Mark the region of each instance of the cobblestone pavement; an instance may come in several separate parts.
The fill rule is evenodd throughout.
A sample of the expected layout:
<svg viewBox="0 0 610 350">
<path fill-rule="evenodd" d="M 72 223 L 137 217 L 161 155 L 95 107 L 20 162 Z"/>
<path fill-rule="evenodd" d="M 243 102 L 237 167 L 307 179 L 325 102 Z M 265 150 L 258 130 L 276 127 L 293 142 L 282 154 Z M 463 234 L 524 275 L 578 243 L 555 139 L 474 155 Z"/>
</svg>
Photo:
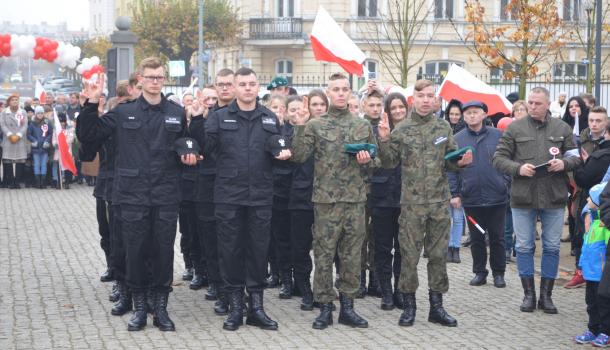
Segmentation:
<svg viewBox="0 0 610 350">
<path fill-rule="evenodd" d="M 428 303 L 426 289 L 425 264 L 420 264 L 421 286 L 418 293 L 418 313 L 415 326 L 406 329 L 397 325 L 400 310 L 382 311 L 379 307 L 379 299 L 370 297 L 356 301 L 357 310 L 369 321 L 369 329 L 352 329 L 337 323 L 325 331 L 312 330 L 311 325 L 316 313 L 300 311 L 298 298 L 286 301 L 279 301 L 277 289 L 268 290 L 265 295 L 266 310 L 280 325 L 278 331 L 263 331 L 246 325 L 236 332 L 222 331 L 222 318 L 214 315 L 211 302 L 203 300 L 204 290 L 192 291 L 179 278 L 183 266 L 177 243 L 174 269 L 176 286 L 170 297 L 169 310 L 178 331 L 163 333 L 154 328 L 150 317 L 148 327 L 142 332 L 128 332 L 125 327 L 129 316 L 117 317 L 109 315 L 112 304 L 107 299 L 112 283 L 101 283 L 98 276 L 104 270 L 104 256 L 100 248 L 95 217 L 95 203 L 88 186 L 76 186 L 69 190 L 0 190 L 0 349 L 39 349 L 80 348 L 91 349 L 152 348 L 169 349 L 221 348 L 243 349 L 256 348 L 322 348 L 355 349 L 359 348 L 496 349 L 553 349 L 574 348 L 571 337 L 585 330 L 587 320 L 584 301 L 584 289 L 573 290 L 555 289 L 554 300 L 559 309 L 559 315 L 547 315 L 539 311 L 529 315 L 518 311 L 522 293 L 514 264 L 509 265 L 506 278 L 509 287 L 498 290 L 490 284 L 480 287 L 467 286 L 471 276 L 471 258 L 467 251 L 463 252 L 462 264 L 449 264 L 450 290 L 445 297 L 445 308 L 460 321 L 458 328 L 444 328 L 427 322 Z"/>
</svg>

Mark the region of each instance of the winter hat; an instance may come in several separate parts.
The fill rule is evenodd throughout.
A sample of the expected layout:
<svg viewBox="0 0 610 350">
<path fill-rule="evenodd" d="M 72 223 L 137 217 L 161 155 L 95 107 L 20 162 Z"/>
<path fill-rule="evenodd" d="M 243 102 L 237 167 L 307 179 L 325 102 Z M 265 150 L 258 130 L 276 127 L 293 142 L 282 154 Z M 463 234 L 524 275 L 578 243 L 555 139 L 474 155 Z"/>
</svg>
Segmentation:
<svg viewBox="0 0 610 350">
<path fill-rule="evenodd" d="M 34 111 L 35 114 L 40 114 L 38 113 L 43 114 L 45 112 L 43 107 L 39 105 L 38 107 L 37 105 Z"/>
</svg>

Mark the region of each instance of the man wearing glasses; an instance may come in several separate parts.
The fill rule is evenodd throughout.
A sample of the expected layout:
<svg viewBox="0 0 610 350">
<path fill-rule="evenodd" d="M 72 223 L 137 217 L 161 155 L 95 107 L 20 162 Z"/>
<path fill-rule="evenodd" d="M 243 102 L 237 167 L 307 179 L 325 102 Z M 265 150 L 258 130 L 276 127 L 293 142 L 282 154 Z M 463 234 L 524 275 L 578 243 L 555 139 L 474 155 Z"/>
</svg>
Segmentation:
<svg viewBox="0 0 610 350">
<path fill-rule="evenodd" d="M 178 157 L 173 149 L 174 141 L 186 133 L 186 116 L 182 107 L 167 100 L 161 93 L 166 72 L 159 58 L 150 57 L 143 60 L 138 69 L 138 79 L 142 86 L 143 93 L 138 99 L 121 104 L 101 117 L 97 115 L 98 103 L 104 88 L 105 75 L 100 74 L 97 81 L 86 84 L 83 93 L 87 98 L 77 124 L 77 136 L 84 145 L 99 145 L 111 136 L 115 141 L 115 180 L 113 184 L 113 200 L 118 206 L 122 233 L 126 247 L 126 284 L 133 293 L 135 312 L 128 324 L 128 330 L 135 331 L 143 329 L 147 322 L 146 291 L 150 286 L 154 291 L 154 313 L 153 324 L 163 331 L 174 331 L 175 327 L 167 312 L 167 303 L 173 276 L 173 251 L 180 194 L 179 188 L 180 160 L 187 165 L 196 165 L 196 154 L 191 153 Z M 152 262 L 152 274 L 149 273 L 148 261 Z M 192 113 L 201 114 L 200 110 Z"/>
</svg>

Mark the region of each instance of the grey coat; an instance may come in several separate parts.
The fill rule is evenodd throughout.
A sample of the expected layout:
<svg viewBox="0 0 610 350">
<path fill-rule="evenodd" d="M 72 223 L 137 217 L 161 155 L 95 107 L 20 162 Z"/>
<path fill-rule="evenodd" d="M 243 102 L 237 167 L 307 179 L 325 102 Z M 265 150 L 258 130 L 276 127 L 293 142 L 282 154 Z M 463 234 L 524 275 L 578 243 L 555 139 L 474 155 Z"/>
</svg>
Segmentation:
<svg viewBox="0 0 610 350">
<path fill-rule="evenodd" d="M 26 112 L 22 109 L 18 109 L 16 113 L 11 112 L 10 108 L 6 108 L 0 115 L 0 127 L 2 131 L 3 137 L 1 145 L 2 145 L 2 158 L 6 160 L 25 160 L 27 157 L 27 135 L 28 121 Z M 20 140 L 14 144 L 9 141 L 9 135 L 16 134 L 20 136 Z"/>
</svg>

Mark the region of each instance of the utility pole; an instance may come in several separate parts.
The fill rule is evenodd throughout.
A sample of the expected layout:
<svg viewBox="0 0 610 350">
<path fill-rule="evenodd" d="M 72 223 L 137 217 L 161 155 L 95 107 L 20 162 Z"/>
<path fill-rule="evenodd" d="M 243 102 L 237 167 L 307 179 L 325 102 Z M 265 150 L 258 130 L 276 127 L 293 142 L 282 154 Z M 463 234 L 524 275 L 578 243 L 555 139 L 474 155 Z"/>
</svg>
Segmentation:
<svg viewBox="0 0 610 350">
<path fill-rule="evenodd" d="M 203 62 L 203 53 L 204 49 L 203 47 L 204 43 L 203 38 L 203 27 L 204 5 L 204 0 L 199 0 L 199 23 L 198 27 L 199 32 L 198 45 L 199 45 L 198 50 L 198 86 L 200 91 L 204 88 Z"/>
<path fill-rule="evenodd" d="M 597 0 L 595 12 L 596 16 L 596 20 L 595 27 L 596 25 L 595 50 L 595 97 L 598 104 L 602 102 L 600 101 L 601 93 L 601 49 L 602 27 L 602 0 Z"/>
</svg>

